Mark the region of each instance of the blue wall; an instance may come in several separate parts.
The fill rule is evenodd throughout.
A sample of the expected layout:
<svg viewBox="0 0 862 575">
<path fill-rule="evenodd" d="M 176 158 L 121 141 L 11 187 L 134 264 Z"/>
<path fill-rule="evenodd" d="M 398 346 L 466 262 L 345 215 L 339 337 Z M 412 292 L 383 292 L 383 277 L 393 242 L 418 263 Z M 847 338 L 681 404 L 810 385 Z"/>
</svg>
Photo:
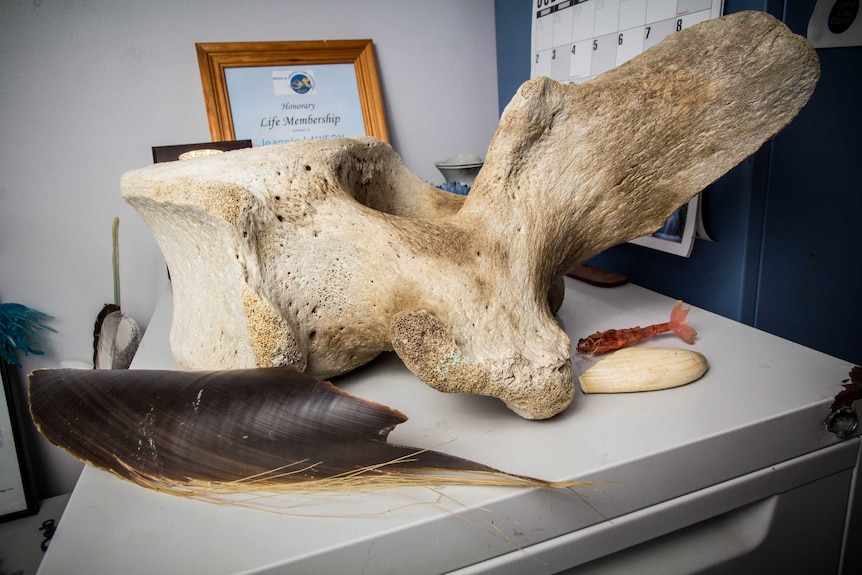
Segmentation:
<svg viewBox="0 0 862 575">
<path fill-rule="evenodd" d="M 684 258 L 629 244 L 617 245 L 589 262 L 628 275 L 632 282 L 853 362 L 862 364 L 862 306 L 856 294 L 862 289 L 862 105 L 857 101 L 862 89 L 862 47 L 817 50 L 822 66 L 822 79 L 810 103 L 784 132 L 702 192 L 704 225 L 715 242 L 696 241 L 690 258 Z M 530 74 L 530 36 L 532 0 L 495 0 L 496 18 L 500 111 Z M 779 1 L 725 0 L 725 14 L 748 9 L 764 10 L 783 20 L 796 33 L 804 35 L 816 0 L 787 2 Z"/>
</svg>

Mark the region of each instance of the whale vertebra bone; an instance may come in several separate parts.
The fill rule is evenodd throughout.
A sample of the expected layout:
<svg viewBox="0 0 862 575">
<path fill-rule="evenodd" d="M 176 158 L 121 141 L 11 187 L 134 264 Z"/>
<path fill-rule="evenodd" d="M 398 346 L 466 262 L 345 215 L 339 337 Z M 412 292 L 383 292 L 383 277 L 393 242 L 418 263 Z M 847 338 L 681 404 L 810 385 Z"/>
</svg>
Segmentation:
<svg viewBox="0 0 862 575">
<path fill-rule="evenodd" d="M 567 86 L 542 77 L 524 83 L 506 109 L 467 199 L 437 189 L 411 174 L 388 144 L 369 138 L 321 140 L 270 146 L 144 168 L 123 174 L 122 193 L 150 226 L 167 260 L 173 282 L 174 304 L 171 347 L 179 366 L 189 369 L 223 369 L 294 365 L 319 378 L 352 370 L 392 348 L 419 379 L 442 391 L 494 395 L 525 418 L 550 418 L 570 405 L 574 391 L 569 339 L 552 316 L 561 299 L 560 278 L 569 269 L 606 248 L 656 230 L 673 211 L 756 150 L 793 119 L 812 94 L 820 73 L 814 48 L 765 12 L 745 12 L 700 24 L 672 35 L 645 53 L 585 84 Z"/>
</svg>

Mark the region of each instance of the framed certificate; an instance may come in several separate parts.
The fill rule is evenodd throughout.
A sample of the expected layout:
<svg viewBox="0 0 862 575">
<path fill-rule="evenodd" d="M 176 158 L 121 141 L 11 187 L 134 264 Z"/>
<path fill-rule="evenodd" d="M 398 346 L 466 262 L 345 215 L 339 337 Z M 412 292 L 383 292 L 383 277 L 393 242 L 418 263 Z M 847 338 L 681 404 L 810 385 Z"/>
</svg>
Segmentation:
<svg viewBox="0 0 862 575">
<path fill-rule="evenodd" d="M 253 146 L 293 141 L 333 137 L 373 136 L 388 142 L 388 134 L 371 40 L 335 40 L 328 41 L 197 43 L 196 47 L 211 137 L 215 141 L 250 139 Z"/>
<path fill-rule="evenodd" d="M 10 520 L 21 516 L 35 514 L 39 509 L 34 493 L 31 474 L 24 447 L 20 424 L 21 420 L 21 406 L 14 382 L 11 382 L 8 364 L 0 358 L 0 375 L 2 379 L 3 392 L 0 396 L 0 522 Z"/>
</svg>

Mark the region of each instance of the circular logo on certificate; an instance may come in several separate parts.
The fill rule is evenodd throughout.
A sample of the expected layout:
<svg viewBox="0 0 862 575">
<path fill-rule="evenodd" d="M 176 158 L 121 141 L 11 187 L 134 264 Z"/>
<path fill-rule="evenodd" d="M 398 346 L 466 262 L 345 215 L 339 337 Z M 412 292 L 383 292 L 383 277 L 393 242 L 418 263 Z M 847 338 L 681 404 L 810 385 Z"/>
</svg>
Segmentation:
<svg viewBox="0 0 862 575">
<path fill-rule="evenodd" d="M 290 85 L 293 91 L 299 94 L 305 94 L 309 92 L 313 89 L 314 85 L 313 81 L 310 75 L 304 72 L 295 72 L 290 78 Z"/>
<path fill-rule="evenodd" d="M 855 20 L 859 10 L 859 0 L 837 0 L 833 6 L 828 17 L 827 24 L 830 31 L 834 34 L 840 34 L 846 32 L 851 26 Z"/>
</svg>

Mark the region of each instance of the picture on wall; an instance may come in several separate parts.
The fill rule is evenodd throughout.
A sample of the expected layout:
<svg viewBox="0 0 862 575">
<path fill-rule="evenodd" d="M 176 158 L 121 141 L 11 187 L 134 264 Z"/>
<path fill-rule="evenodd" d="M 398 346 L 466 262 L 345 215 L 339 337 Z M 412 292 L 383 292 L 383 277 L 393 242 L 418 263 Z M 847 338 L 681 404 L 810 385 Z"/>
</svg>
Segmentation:
<svg viewBox="0 0 862 575">
<path fill-rule="evenodd" d="M 335 40 L 330 41 L 198 43 L 196 47 L 211 136 L 213 141 L 250 139 L 253 146 L 324 138 L 373 136 L 384 141 L 389 140 L 373 49 L 372 40 Z"/>
<path fill-rule="evenodd" d="M 2 379 L 3 392 L 0 396 L 0 522 L 36 513 L 38 509 L 32 483 L 32 477 L 29 467 L 21 430 L 21 410 L 23 406 L 14 383 L 11 379 L 9 365 L 0 358 L 0 375 Z"/>
</svg>

